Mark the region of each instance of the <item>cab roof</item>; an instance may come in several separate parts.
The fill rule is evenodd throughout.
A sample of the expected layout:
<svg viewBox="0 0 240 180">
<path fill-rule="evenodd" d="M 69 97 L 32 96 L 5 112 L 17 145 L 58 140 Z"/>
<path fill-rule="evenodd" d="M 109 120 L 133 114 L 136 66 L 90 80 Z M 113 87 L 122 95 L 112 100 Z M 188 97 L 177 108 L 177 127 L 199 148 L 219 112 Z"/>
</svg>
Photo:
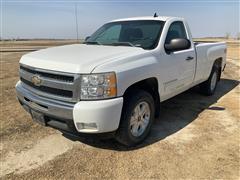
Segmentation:
<svg viewBox="0 0 240 180">
<path fill-rule="evenodd" d="M 175 17 L 161 16 L 156 17 L 150 16 L 145 16 L 141 17 L 135 17 L 127 18 L 117 19 L 109 22 L 127 21 L 131 21 L 140 20 L 151 20 L 166 21 L 172 19 L 184 19 L 182 18 Z"/>
</svg>

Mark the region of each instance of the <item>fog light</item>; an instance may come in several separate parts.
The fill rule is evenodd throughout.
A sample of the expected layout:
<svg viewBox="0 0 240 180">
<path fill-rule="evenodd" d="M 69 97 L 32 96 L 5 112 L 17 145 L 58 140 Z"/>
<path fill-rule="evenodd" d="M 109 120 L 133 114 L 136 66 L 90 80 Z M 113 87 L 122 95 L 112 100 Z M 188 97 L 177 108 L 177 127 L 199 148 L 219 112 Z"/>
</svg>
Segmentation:
<svg viewBox="0 0 240 180">
<path fill-rule="evenodd" d="M 76 123 L 77 127 L 78 130 L 85 129 L 93 130 L 97 130 L 97 124 L 95 123 Z"/>
</svg>

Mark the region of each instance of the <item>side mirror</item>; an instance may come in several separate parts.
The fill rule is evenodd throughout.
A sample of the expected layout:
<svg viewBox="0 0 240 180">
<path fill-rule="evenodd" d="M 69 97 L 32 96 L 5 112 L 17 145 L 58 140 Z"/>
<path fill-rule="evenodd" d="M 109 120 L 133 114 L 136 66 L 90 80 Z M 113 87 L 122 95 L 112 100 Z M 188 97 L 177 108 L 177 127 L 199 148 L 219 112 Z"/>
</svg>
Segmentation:
<svg viewBox="0 0 240 180">
<path fill-rule="evenodd" d="M 165 46 L 164 46 L 166 51 L 169 52 L 177 51 L 182 50 L 183 50 L 187 49 L 191 47 L 191 43 L 188 39 L 180 38 L 175 38 L 177 39 L 172 39 L 169 44 L 165 44 Z"/>
<path fill-rule="evenodd" d="M 85 39 L 86 42 L 90 37 L 91 36 L 87 36 Z"/>
</svg>

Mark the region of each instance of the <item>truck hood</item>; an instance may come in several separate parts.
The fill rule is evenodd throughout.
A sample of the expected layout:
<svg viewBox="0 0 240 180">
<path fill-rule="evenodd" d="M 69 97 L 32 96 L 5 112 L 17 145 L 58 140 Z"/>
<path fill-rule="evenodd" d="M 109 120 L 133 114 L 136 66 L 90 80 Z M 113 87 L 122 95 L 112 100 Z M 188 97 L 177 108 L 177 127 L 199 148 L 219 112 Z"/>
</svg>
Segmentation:
<svg viewBox="0 0 240 180">
<path fill-rule="evenodd" d="M 68 45 L 49 48 L 29 53 L 21 57 L 20 63 L 23 64 L 34 67 L 39 68 L 50 70 L 65 72 L 74 73 L 90 73 L 96 67 L 106 62 L 140 54 L 146 52 L 146 51 L 140 48 L 135 47 L 117 46 L 90 45 L 82 44 L 74 44 L 72 45 Z"/>
</svg>

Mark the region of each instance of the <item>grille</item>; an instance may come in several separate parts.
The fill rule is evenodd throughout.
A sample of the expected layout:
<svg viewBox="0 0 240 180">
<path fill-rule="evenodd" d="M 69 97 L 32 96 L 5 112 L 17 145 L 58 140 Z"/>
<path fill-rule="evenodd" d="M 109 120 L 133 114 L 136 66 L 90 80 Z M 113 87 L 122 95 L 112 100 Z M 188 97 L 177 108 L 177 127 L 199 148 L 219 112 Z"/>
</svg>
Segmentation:
<svg viewBox="0 0 240 180">
<path fill-rule="evenodd" d="M 33 87 L 33 88 L 38 90 L 44 92 L 54 95 L 62 96 L 63 97 L 72 98 L 73 94 L 72 91 L 63 90 L 49 87 L 43 86 L 35 86 L 33 83 L 26 80 L 22 78 L 20 78 L 21 81 L 27 85 Z"/>
<path fill-rule="evenodd" d="M 63 81 L 68 82 L 72 82 L 74 81 L 74 77 L 72 76 L 61 75 L 48 73 L 46 72 L 39 71 L 27 68 L 26 67 L 20 66 L 20 70 L 21 69 L 27 72 L 34 74 L 38 74 L 38 75 L 52 79 Z"/>
<path fill-rule="evenodd" d="M 32 92 L 45 97 L 56 99 L 64 101 L 75 102 L 79 99 L 79 93 L 80 75 L 78 74 L 63 73 L 61 72 L 57 73 L 49 70 L 36 69 L 32 67 L 20 65 L 20 79 L 26 89 L 28 89 Z M 40 85 L 35 85 L 32 81 L 32 77 L 35 75 L 39 76 L 41 80 L 42 80 Z"/>
</svg>

